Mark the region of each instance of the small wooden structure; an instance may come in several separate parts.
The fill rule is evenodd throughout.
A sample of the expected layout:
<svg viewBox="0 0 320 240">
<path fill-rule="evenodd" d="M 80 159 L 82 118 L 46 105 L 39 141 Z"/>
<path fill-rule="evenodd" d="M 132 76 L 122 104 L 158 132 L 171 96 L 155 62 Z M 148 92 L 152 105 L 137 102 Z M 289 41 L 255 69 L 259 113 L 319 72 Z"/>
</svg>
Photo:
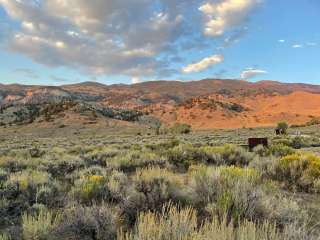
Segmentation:
<svg viewBox="0 0 320 240">
<path fill-rule="evenodd" d="M 249 138 L 248 141 L 248 145 L 250 150 L 252 150 L 259 145 L 261 145 L 265 147 L 268 147 L 268 138 Z"/>
</svg>

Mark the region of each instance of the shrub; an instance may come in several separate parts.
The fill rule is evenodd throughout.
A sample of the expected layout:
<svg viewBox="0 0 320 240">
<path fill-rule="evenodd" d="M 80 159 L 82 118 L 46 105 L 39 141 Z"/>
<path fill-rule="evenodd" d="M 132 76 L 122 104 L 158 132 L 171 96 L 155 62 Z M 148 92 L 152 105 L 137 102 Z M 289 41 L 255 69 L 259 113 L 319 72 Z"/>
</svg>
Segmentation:
<svg viewBox="0 0 320 240">
<path fill-rule="evenodd" d="M 144 146 L 148 149 L 152 150 L 153 152 L 162 153 L 168 150 L 180 145 L 180 141 L 176 139 L 171 139 L 173 140 L 161 142 L 156 144 L 147 144 Z"/>
<path fill-rule="evenodd" d="M 239 166 L 246 166 L 255 158 L 255 154 L 249 152 L 243 148 L 242 147 L 238 147 L 234 145 L 225 145 L 225 146 L 217 148 L 217 153 L 221 154 L 221 155 L 223 162 L 222 164 L 225 165 L 232 166 L 230 165 Z"/>
<path fill-rule="evenodd" d="M 320 193 L 320 179 L 318 179 L 314 181 L 314 189 L 316 193 Z"/>
<path fill-rule="evenodd" d="M 51 185 L 51 179 L 49 175 L 45 172 L 34 170 L 26 170 L 21 172 L 16 173 L 12 173 L 7 180 L 5 186 L 3 194 L 9 198 L 13 199 L 11 207 L 12 207 L 16 204 L 20 205 L 20 207 L 25 206 L 26 208 L 28 204 L 32 204 L 36 202 L 36 197 L 37 189 L 42 186 Z"/>
<path fill-rule="evenodd" d="M 128 226 L 132 226 L 136 222 L 137 214 L 141 211 L 145 211 L 150 210 L 154 211 L 161 210 L 162 206 L 167 202 L 170 201 L 178 203 L 179 202 L 183 203 L 187 201 L 187 197 L 186 197 L 182 187 L 183 182 L 179 175 L 175 174 L 164 169 L 160 169 L 159 167 L 150 167 L 142 170 L 138 170 L 133 178 L 133 188 L 126 188 L 127 195 L 123 200 L 120 205 L 120 214 L 124 225 Z"/>
<path fill-rule="evenodd" d="M 182 194 L 180 190 L 182 185 L 182 180 L 179 176 L 164 169 L 160 169 L 159 167 L 154 167 L 145 169 L 138 170 L 134 178 L 134 186 L 137 191 L 145 196 L 148 209 L 160 209 L 164 203 L 170 200 L 175 201 L 179 201 L 181 198 L 181 194 Z"/>
<path fill-rule="evenodd" d="M 319 238 L 319 232 L 315 228 L 313 229 L 307 226 L 307 223 L 302 223 L 298 221 L 295 221 L 285 226 L 284 231 L 283 230 L 285 239 L 292 240 L 318 240 Z"/>
<path fill-rule="evenodd" d="M 79 200 L 84 203 L 88 203 L 94 201 L 99 201 L 106 200 L 110 199 L 110 195 L 109 190 L 107 185 L 107 181 L 105 177 L 97 175 L 92 175 L 90 176 L 84 176 L 75 182 L 75 184 L 74 188 L 72 192 L 73 195 L 75 200 Z"/>
<path fill-rule="evenodd" d="M 175 123 L 170 129 L 169 127 L 169 132 L 170 132 L 174 134 L 189 134 L 191 131 L 191 126 L 187 124 L 179 123 Z"/>
<path fill-rule="evenodd" d="M 313 189 L 317 180 L 320 179 L 320 157 L 312 154 L 304 153 L 298 153 L 286 156 L 280 159 L 279 164 L 279 172 L 278 176 L 279 180 L 286 182 L 288 186 L 297 186 L 301 190 L 308 191 Z"/>
<path fill-rule="evenodd" d="M 1 189 L 4 185 L 4 184 L 9 176 L 8 170 L 7 172 L 5 169 L 0 168 L 0 187 Z"/>
<path fill-rule="evenodd" d="M 58 224 L 60 219 L 60 215 L 58 213 L 55 217 L 52 212 L 44 210 L 41 210 L 39 214 L 35 216 L 25 213 L 22 217 L 22 231 L 23 239 L 28 240 L 48 239 L 52 232 Z"/>
<path fill-rule="evenodd" d="M 137 168 L 141 168 L 149 166 L 156 166 L 154 165 L 163 166 L 165 163 L 165 159 L 154 153 L 150 152 L 144 152 L 135 150 L 135 151 L 130 150 L 128 151 L 123 153 L 113 158 L 109 159 L 108 159 L 106 164 L 109 168 L 126 172 L 128 172 L 136 170 Z"/>
<path fill-rule="evenodd" d="M 176 123 L 171 126 L 172 127 L 168 126 L 162 125 L 156 129 L 156 133 L 157 135 L 162 134 L 188 134 L 192 131 L 192 127 L 190 125 L 182 123 Z"/>
<path fill-rule="evenodd" d="M 194 193 L 194 202 L 198 204 L 198 206 L 206 206 L 210 214 L 221 217 L 226 215 L 229 221 L 232 219 L 238 220 L 243 218 L 252 219 L 259 218 L 263 210 L 260 205 L 261 195 L 261 191 L 258 185 L 260 178 L 259 174 L 254 169 L 244 169 L 236 167 L 231 167 L 207 168 L 202 166 L 192 172 L 193 179 L 192 186 Z"/>
<path fill-rule="evenodd" d="M 70 175 L 76 170 L 81 168 L 85 165 L 83 161 L 83 160 L 70 156 L 63 156 L 58 158 L 60 159 L 58 160 L 52 159 L 48 164 L 46 167 L 46 171 L 51 174 L 52 177 L 57 178 L 63 178 L 63 179 Z"/>
<path fill-rule="evenodd" d="M 23 190 L 27 190 L 28 188 L 35 189 L 50 182 L 50 177 L 48 173 L 35 170 L 29 170 L 18 173 L 11 174 L 7 182 L 7 184 L 18 184 L 21 189 Z"/>
<path fill-rule="evenodd" d="M 206 220 L 199 228 L 198 225 L 197 212 L 191 208 L 182 209 L 172 206 L 166 205 L 160 214 L 153 213 L 149 212 L 140 214 L 135 230 L 126 234 L 122 232 L 119 235 L 118 240 L 132 240 L 136 239 L 143 240 L 160 240 L 164 239 L 179 240 L 183 239 L 186 240 L 242 240 L 246 239 L 255 240 L 281 240 L 285 239 L 280 232 L 275 226 L 267 222 L 263 222 L 260 226 L 248 221 L 241 223 L 238 228 L 235 228 L 232 223 L 227 223 L 225 219 L 220 221 L 215 217 L 210 220 Z"/>
<path fill-rule="evenodd" d="M 291 139 L 290 146 L 296 149 L 298 149 L 308 147 L 316 147 L 320 146 L 320 139 L 316 137 L 311 137 L 295 136 L 295 137 Z"/>
<path fill-rule="evenodd" d="M 202 151 L 197 148 L 196 148 L 191 145 L 180 145 L 166 151 L 166 156 L 169 163 L 181 169 L 188 169 L 190 165 L 198 163 L 206 163 L 208 160 L 208 156 Z"/>
<path fill-rule="evenodd" d="M 37 189 L 36 198 L 36 202 L 42 204 L 49 206 L 53 206 L 56 202 L 57 198 L 59 195 L 58 188 L 56 184 L 51 184 L 49 185 L 41 186 Z"/>
<path fill-rule="evenodd" d="M 271 156 L 269 157 L 264 157 L 255 159 L 253 162 L 251 162 L 249 166 L 257 170 L 261 175 L 263 179 L 273 179 L 277 178 L 278 170 L 279 159 L 277 157 Z"/>
<path fill-rule="evenodd" d="M 260 145 L 256 146 L 253 150 L 253 152 L 261 157 L 265 157 L 269 155 L 270 153 L 269 149 L 263 146 L 263 145 Z"/>
<path fill-rule="evenodd" d="M 107 148 L 103 147 L 101 148 L 97 148 L 83 155 L 83 158 L 87 166 L 95 165 L 106 166 L 106 162 L 107 160 L 116 156 L 119 154 L 119 150 L 114 148 Z"/>
<path fill-rule="evenodd" d="M 124 172 L 113 171 L 109 179 L 108 183 L 108 187 L 110 191 L 112 199 L 117 201 L 118 202 L 122 200 L 127 194 L 129 186 L 128 185 L 129 180 L 126 174 L 122 173 Z"/>
<path fill-rule="evenodd" d="M 276 144 L 274 144 L 269 147 L 270 154 L 277 157 L 283 157 L 294 153 L 295 151 L 295 150 L 288 146 L 284 144 L 280 143 Z"/>
<path fill-rule="evenodd" d="M 287 129 L 288 131 L 289 126 L 287 122 L 279 122 L 277 125 L 277 130 L 279 130 L 281 134 L 287 134 Z"/>
<path fill-rule="evenodd" d="M 305 144 L 304 139 L 304 138 L 299 136 L 297 136 L 293 138 L 291 144 L 292 147 L 296 149 L 299 149 L 307 145 Z"/>
<path fill-rule="evenodd" d="M 5 233 L 0 233 L 0 240 L 11 240 L 11 236 L 7 233 L 3 232 Z"/>
<path fill-rule="evenodd" d="M 256 157 L 255 153 L 248 152 L 245 148 L 239 147 L 235 145 L 223 145 L 225 146 L 213 147 L 201 147 L 200 149 L 206 157 L 208 162 L 208 163 L 212 163 L 217 165 L 240 166 L 246 166 Z"/>
<path fill-rule="evenodd" d="M 278 191 L 264 196 L 262 200 L 262 204 L 264 205 L 265 209 L 265 216 L 268 220 L 277 224 L 278 226 L 285 227 L 295 222 L 299 222 L 301 223 L 309 221 L 307 212 L 303 209 L 301 209 L 298 203 L 291 198 L 286 197 L 285 195 Z"/>
<path fill-rule="evenodd" d="M 180 239 L 191 239 L 197 231 L 197 220 L 196 213 L 193 209 L 189 208 L 185 209 L 179 211 L 176 207 L 172 207 L 171 205 L 166 205 L 168 206 L 163 207 L 161 214 L 157 214 L 150 212 L 144 213 L 140 213 L 136 227 L 136 231 L 134 233 L 125 235 L 125 234 L 120 235 L 120 239 L 135 239 L 147 240 L 173 239 L 171 240 Z"/>
<path fill-rule="evenodd" d="M 103 177 L 107 179 L 109 174 L 111 174 L 111 170 L 106 168 L 104 168 L 100 166 L 95 165 L 79 170 L 75 170 L 73 173 L 71 177 L 72 180 L 76 180 L 82 178 L 93 176 L 99 176 Z"/>
<path fill-rule="evenodd" d="M 57 239 L 71 239 L 104 240 L 111 240 L 116 239 L 116 216 L 113 210 L 109 206 L 103 205 L 99 206 L 95 205 L 90 207 L 78 206 L 74 206 L 65 210 L 62 216 L 62 220 L 56 230 L 54 234 Z"/>
</svg>

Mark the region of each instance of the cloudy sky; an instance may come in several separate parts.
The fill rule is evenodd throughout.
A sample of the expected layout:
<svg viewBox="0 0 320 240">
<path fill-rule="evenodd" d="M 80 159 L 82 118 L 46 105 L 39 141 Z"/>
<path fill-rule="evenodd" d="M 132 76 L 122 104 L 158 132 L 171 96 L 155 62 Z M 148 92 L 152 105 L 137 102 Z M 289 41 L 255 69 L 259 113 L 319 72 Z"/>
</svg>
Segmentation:
<svg viewBox="0 0 320 240">
<path fill-rule="evenodd" d="M 302 82 L 320 84 L 320 0 L 89 0 L 0 0 L 0 83 L 45 84 L 59 85 L 83 81 L 97 81 L 108 84 L 117 83 L 135 83 L 151 80 L 194 80 L 206 78 L 235 78 L 253 81 L 262 80 L 276 80 L 286 82 Z"/>
</svg>

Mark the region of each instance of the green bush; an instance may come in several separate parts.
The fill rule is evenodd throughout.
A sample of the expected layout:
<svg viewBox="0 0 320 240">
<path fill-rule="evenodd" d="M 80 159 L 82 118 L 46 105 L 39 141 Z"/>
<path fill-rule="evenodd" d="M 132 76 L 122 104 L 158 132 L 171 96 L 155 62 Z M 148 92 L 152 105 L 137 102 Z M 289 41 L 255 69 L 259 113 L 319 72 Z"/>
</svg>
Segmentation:
<svg viewBox="0 0 320 240">
<path fill-rule="evenodd" d="M 189 134 L 191 131 L 191 126 L 187 124 L 177 123 L 175 123 L 169 130 L 171 133 L 176 134 Z"/>
<path fill-rule="evenodd" d="M 94 175 L 90 176 L 84 176 L 75 182 L 75 185 L 72 191 L 72 195 L 76 201 L 77 200 L 78 200 L 84 203 L 89 203 L 95 201 L 100 201 L 109 200 L 110 198 L 110 193 L 107 184 L 107 180 L 105 177 L 97 175 Z"/>
<path fill-rule="evenodd" d="M 202 151 L 198 148 L 196 148 L 191 145 L 179 145 L 165 152 L 168 162 L 178 168 L 183 169 L 187 169 L 193 164 L 201 163 L 205 163 L 208 161 L 208 157 L 205 152 Z"/>
<path fill-rule="evenodd" d="M 10 174 L 9 178 L 7 180 L 4 185 L 4 190 L 2 194 L 8 198 L 13 199 L 11 207 L 16 206 L 16 204 L 21 204 L 21 207 L 24 206 L 23 209 L 29 205 L 35 204 L 36 200 L 36 194 L 38 189 L 44 186 L 52 185 L 52 180 L 49 174 L 45 172 L 34 170 L 26 170 L 24 171 Z"/>
<path fill-rule="evenodd" d="M 58 214 L 54 215 L 51 211 L 41 210 L 39 214 L 35 216 L 25 213 L 22 217 L 22 230 L 23 240 L 28 240 L 49 239 L 53 231 L 57 226 L 59 223 L 60 219 L 60 215 Z"/>
<path fill-rule="evenodd" d="M 245 149 L 244 148 L 233 145 L 223 145 L 225 146 L 217 147 L 204 147 L 200 149 L 205 153 L 209 160 L 209 162 L 211 162 L 217 165 L 239 166 L 247 166 L 256 156 L 256 154 L 249 152 Z"/>
<path fill-rule="evenodd" d="M 192 127 L 190 125 L 182 123 L 176 123 L 171 126 L 168 126 L 162 125 L 156 130 L 156 134 L 178 134 L 188 134 L 192 131 Z"/>
<path fill-rule="evenodd" d="M 143 151 L 133 150 L 128 150 L 130 151 L 125 151 L 121 154 L 113 158 L 107 160 L 106 164 L 109 168 L 126 172 L 130 172 L 134 171 L 138 168 L 142 168 L 150 166 L 164 166 L 166 162 L 164 158 L 152 152 L 148 151 L 142 152 Z"/>
<path fill-rule="evenodd" d="M 277 125 L 277 130 L 279 130 L 281 134 L 287 134 L 287 129 L 288 131 L 289 126 L 287 122 L 279 122 Z"/>
<path fill-rule="evenodd" d="M 281 143 L 276 143 L 278 144 L 274 144 L 269 147 L 270 154 L 277 157 L 283 157 L 294 153 L 296 151 L 290 147 L 286 145 Z"/>
<path fill-rule="evenodd" d="M 298 149 L 308 147 L 316 147 L 320 146 L 320 139 L 316 137 L 309 137 L 297 136 L 293 138 L 292 137 L 290 144 L 290 146 L 296 149 Z"/>
<path fill-rule="evenodd" d="M 315 188 L 315 184 L 320 178 L 320 157 L 312 154 L 304 153 L 298 153 L 286 156 L 280 159 L 278 167 L 278 171 L 277 178 L 281 181 L 285 182 L 289 186 L 295 186 L 304 191 L 309 191 Z"/>
<path fill-rule="evenodd" d="M 97 148 L 92 150 L 92 151 L 85 153 L 83 156 L 84 161 L 87 166 L 97 165 L 105 167 L 108 159 L 116 157 L 120 152 L 119 150 L 115 148 L 101 147 L 102 148 Z"/>
<path fill-rule="evenodd" d="M 18 184 L 19 186 L 22 190 L 26 190 L 29 188 L 36 189 L 36 188 L 49 183 L 50 181 L 50 177 L 48 173 L 34 170 L 29 170 L 21 172 L 12 174 L 11 174 L 7 182 L 7 184 Z"/>
</svg>

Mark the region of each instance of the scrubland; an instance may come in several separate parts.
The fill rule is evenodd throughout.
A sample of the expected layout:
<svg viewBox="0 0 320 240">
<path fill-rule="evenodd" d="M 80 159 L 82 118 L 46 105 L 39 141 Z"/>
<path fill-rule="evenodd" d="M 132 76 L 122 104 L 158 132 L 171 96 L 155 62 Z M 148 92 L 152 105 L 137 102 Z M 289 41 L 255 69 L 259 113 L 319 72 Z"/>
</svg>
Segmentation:
<svg viewBox="0 0 320 240">
<path fill-rule="evenodd" d="M 59 136 L 37 138 L 29 135 L 17 137 L 1 135 L 0 147 L 0 239 L 23 239 L 27 240 L 46 239 L 79 239 L 160 240 L 170 239 L 175 240 L 204 239 L 235 240 L 277 240 L 320 239 L 320 179 L 319 130 L 316 126 L 290 130 L 287 136 L 275 136 L 272 129 L 249 129 L 203 132 L 193 132 L 188 134 L 139 132 L 133 133 L 97 134 L 93 135 Z M 249 136 L 269 136 L 270 148 L 259 146 L 252 151 L 243 146 Z M 295 131 L 301 131 L 301 135 L 295 136 Z"/>
</svg>

